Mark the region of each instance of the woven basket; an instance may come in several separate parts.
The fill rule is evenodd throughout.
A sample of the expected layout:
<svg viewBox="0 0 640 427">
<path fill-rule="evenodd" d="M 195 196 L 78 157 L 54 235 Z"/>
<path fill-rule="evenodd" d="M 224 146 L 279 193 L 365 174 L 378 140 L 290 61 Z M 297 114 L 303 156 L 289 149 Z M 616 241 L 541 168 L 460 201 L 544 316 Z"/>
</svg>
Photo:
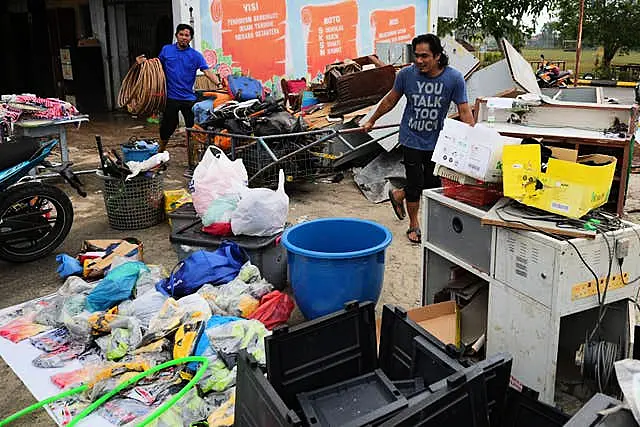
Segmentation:
<svg viewBox="0 0 640 427">
<path fill-rule="evenodd" d="M 99 170 L 96 175 L 103 181 L 104 187 L 103 195 L 109 223 L 112 228 L 119 230 L 134 230 L 147 228 L 158 224 L 164 220 L 163 191 L 163 175 L 157 174 L 151 177 L 140 175 L 128 181 L 103 175 Z"/>
</svg>

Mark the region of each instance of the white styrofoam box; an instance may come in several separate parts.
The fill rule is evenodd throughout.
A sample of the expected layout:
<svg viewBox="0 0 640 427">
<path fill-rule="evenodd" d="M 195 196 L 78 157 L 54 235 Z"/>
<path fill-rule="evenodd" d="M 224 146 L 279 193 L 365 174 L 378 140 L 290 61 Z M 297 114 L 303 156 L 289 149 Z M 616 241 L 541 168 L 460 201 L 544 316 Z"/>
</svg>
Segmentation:
<svg viewBox="0 0 640 427">
<path fill-rule="evenodd" d="M 473 127 L 459 121 L 451 119 L 446 119 L 432 156 L 432 161 L 479 180 L 487 182 L 500 182 L 502 178 L 502 170 L 501 165 L 503 146 L 508 145 L 517 145 L 521 143 L 521 139 L 501 136 L 496 130 L 482 124 L 478 124 Z"/>
</svg>

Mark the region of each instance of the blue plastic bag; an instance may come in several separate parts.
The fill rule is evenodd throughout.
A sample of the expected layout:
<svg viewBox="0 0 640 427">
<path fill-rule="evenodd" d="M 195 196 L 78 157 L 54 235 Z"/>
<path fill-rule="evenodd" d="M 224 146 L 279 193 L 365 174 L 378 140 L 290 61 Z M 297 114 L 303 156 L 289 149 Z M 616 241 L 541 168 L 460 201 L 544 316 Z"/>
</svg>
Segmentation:
<svg viewBox="0 0 640 427">
<path fill-rule="evenodd" d="M 170 277 L 159 282 L 155 287 L 159 292 L 177 299 L 194 293 L 203 285 L 207 283 L 214 285 L 228 283 L 237 276 L 241 268 L 248 259 L 247 253 L 234 242 L 230 241 L 223 241 L 219 247 L 213 252 L 203 250 L 195 252 L 175 266 Z"/>
<path fill-rule="evenodd" d="M 62 279 L 65 279 L 70 276 L 81 273 L 83 272 L 83 268 L 78 260 L 66 254 L 60 254 L 56 256 L 56 261 L 59 265 L 57 269 L 57 272 Z"/>
<path fill-rule="evenodd" d="M 144 263 L 136 261 L 127 262 L 115 268 L 111 269 L 86 298 L 86 308 L 91 312 L 107 310 L 130 298 L 132 294 L 139 275 L 142 271 L 148 272 L 150 271 Z"/>
</svg>

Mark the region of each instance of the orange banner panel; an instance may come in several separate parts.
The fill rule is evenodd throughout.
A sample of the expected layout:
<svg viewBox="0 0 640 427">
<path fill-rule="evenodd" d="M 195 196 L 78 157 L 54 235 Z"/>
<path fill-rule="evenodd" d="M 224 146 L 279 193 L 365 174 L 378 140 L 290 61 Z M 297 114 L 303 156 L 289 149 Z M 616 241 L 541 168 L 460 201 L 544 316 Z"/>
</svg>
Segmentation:
<svg viewBox="0 0 640 427">
<path fill-rule="evenodd" d="M 342 2 L 323 5 L 311 5 L 301 8 L 301 18 L 307 34 L 307 65 L 309 74 L 315 76 L 318 72 L 323 73 L 327 64 L 358 56 L 356 43 L 358 19 L 358 5 L 356 0 L 348 0 Z"/>
<path fill-rule="evenodd" d="M 224 54 L 232 54 L 233 66 L 241 68 L 253 77 L 263 81 L 269 80 L 274 76 L 281 76 L 285 74 L 286 52 L 285 35 L 286 27 L 286 0 L 256 0 L 244 2 L 236 0 L 214 0 L 211 4 L 211 15 L 214 22 L 220 22 L 222 29 L 222 47 Z"/>
<path fill-rule="evenodd" d="M 381 42 L 398 43 L 410 43 L 415 36 L 415 23 L 416 11 L 415 6 L 408 6 L 404 8 L 393 10 L 376 10 L 370 13 L 370 21 L 374 44 Z"/>
</svg>

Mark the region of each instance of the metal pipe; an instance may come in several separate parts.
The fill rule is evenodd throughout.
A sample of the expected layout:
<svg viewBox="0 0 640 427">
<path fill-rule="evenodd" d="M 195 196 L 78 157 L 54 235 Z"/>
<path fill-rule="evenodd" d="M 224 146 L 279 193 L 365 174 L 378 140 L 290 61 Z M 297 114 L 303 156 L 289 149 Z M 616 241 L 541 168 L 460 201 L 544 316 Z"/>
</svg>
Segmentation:
<svg viewBox="0 0 640 427">
<path fill-rule="evenodd" d="M 574 79 L 574 87 L 576 87 L 578 83 L 578 80 L 580 64 L 582 45 L 582 37 L 584 16 L 585 0 L 580 0 L 579 22 L 578 27 L 578 36 L 576 52 L 576 71 Z"/>
</svg>

